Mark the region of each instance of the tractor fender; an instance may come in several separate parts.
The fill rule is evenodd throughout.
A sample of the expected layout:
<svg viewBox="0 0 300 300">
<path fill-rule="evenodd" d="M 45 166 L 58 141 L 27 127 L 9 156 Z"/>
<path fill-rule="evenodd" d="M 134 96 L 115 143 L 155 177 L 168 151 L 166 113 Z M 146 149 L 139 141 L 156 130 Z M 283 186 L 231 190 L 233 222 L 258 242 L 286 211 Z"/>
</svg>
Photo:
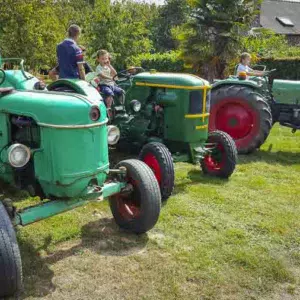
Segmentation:
<svg viewBox="0 0 300 300">
<path fill-rule="evenodd" d="M 216 81 L 212 86 L 212 90 L 219 88 L 223 86 L 230 85 L 239 85 L 252 88 L 252 89 L 256 90 L 260 90 L 262 86 L 256 82 L 251 80 L 242 80 L 234 79 L 230 79 L 228 80 L 224 80 Z"/>
<path fill-rule="evenodd" d="M 90 99 L 97 100 L 99 101 L 103 100 L 99 92 L 89 83 L 83 80 L 77 79 L 59 79 L 47 85 L 47 90 L 49 91 L 68 92 L 75 93 L 90 97 Z"/>
</svg>

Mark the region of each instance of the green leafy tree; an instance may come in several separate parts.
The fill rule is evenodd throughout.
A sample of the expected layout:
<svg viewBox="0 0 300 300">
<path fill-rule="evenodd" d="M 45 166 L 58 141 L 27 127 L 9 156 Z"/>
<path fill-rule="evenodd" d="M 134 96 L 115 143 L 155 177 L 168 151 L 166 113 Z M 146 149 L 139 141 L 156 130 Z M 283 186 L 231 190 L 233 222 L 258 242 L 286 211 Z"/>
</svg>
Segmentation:
<svg viewBox="0 0 300 300">
<path fill-rule="evenodd" d="M 153 33 L 152 38 L 154 45 L 155 49 L 160 52 L 172 50 L 177 48 L 178 44 L 177 40 L 172 36 L 172 30 L 173 28 L 181 25 L 187 21 L 188 13 L 188 5 L 186 0 L 167 0 L 164 5 L 158 7 L 158 15 L 153 21 Z"/>
<path fill-rule="evenodd" d="M 188 0 L 190 16 L 188 21 L 184 25 L 178 29 L 173 31 L 174 36 L 178 38 L 183 56 L 187 62 L 193 64 L 193 66 L 202 76 L 212 80 L 213 78 L 222 77 L 227 63 L 239 50 L 241 46 L 241 38 L 249 29 L 250 24 L 257 13 L 257 7 L 261 0 L 239 0 L 235 1 L 221 0 Z"/>
<path fill-rule="evenodd" d="M 25 58 L 27 65 L 31 68 L 36 68 L 45 67 L 49 68 L 55 64 L 56 60 L 56 45 L 65 37 L 68 26 L 72 23 L 84 24 L 84 16 L 88 6 L 87 1 L 79 0 L 70 1 L 66 0 L 57 1 L 47 0 L 43 1 L 37 0 L 19 1 L 5 0 L 5 7 L 1 6 L 0 13 L 0 23 L 1 27 L 0 34 L 0 47 L 2 56 L 7 57 L 18 57 Z"/>
<path fill-rule="evenodd" d="M 92 21 L 87 29 L 89 44 L 94 56 L 98 49 L 105 49 L 112 53 L 114 61 L 114 65 L 119 69 L 126 67 L 125 65 L 125 61 L 128 57 L 135 56 L 141 53 L 149 52 L 153 47 L 150 37 L 151 33 L 150 26 L 151 20 L 150 16 L 156 11 L 156 6 L 143 3 L 137 3 L 134 1 L 123 1 L 110 4 L 108 0 L 96 0 L 94 9 L 91 17 Z"/>
<path fill-rule="evenodd" d="M 279 35 L 272 31 L 267 29 L 261 28 L 257 28 L 259 29 L 254 29 L 250 31 L 249 35 L 243 37 L 241 41 L 243 50 L 251 53 L 260 57 L 281 57 L 296 56 L 300 55 L 300 47 L 290 46 L 287 39 L 284 35 Z"/>
</svg>

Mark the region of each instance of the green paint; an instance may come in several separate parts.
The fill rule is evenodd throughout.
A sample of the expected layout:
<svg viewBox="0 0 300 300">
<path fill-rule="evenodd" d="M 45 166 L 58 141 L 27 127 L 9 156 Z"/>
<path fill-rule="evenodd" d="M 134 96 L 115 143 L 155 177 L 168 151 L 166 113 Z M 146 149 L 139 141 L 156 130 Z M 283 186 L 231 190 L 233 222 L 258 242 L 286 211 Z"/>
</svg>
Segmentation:
<svg viewBox="0 0 300 300">
<path fill-rule="evenodd" d="M 174 153 L 179 152 L 190 157 L 189 161 L 194 162 L 195 158 L 193 153 L 190 149 L 192 144 L 196 143 L 202 145 L 206 142 L 208 134 L 208 116 L 195 118 L 186 118 L 186 115 L 207 113 L 206 109 L 203 110 L 204 100 L 204 92 L 202 88 L 209 85 L 208 82 L 196 76 L 186 74 L 172 73 L 148 72 L 144 72 L 134 76 L 120 85 L 126 92 L 126 96 L 124 110 L 118 113 L 111 124 L 118 126 L 121 132 L 121 136 L 120 143 L 125 142 L 136 148 L 140 148 L 146 143 L 154 139 L 162 142 L 167 145 L 172 144 L 171 151 Z M 96 99 L 95 93 L 97 93 L 96 89 L 92 88 L 88 83 L 80 80 L 69 80 L 61 79 L 49 85 L 47 89 L 52 89 L 56 87 L 68 86 L 79 94 L 86 96 L 88 95 L 89 99 Z M 74 118 L 74 99 L 69 99 L 72 104 L 72 109 L 59 97 L 64 97 L 64 93 L 54 93 L 58 96 L 54 98 L 55 109 L 61 105 L 62 115 L 67 114 L 68 118 Z M 142 106 L 141 111 L 136 113 L 132 109 L 130 104 L 132 100 L 137 100 L 141 102 Z M 197 104 L 199 108 L 196 112 L 191 110 L 191 97 L 192 93 L 198 93 L 196 97 Z M 78 117 L 75 122 L 79 124 L 83 121 L 83 111 L 76 114 Z M 52 131 L 44 128 L 41 133 L 52 135 L 57 135 Z M 42 122 L 49 122 L 50 115 L 47 111 Z M 46 187 L 46 183 L 47 179 L 39 178 L 40 182 Z M 36 96 L 34 92 L 30 91 L 30 97 L 34 100 Z M 50 98 L 52 93 L 44 95 L 42 99 Z M 68 184 L 68 180 L 58 181 L 64 185 Z M 117 99 L 115 99 L 115 106 L 121 106 Z M 154 108 L 160 106 L 160 110 L 155 111 Z M 63 138 L 68 139 L 67 131 Z M 35 113 L 34 109 L 30 109 L 32 113 Z M 39 160 L 41 154 L 36 156 Z M 62 138 L 62 134 L 57 139 Z M 79 132 L 78 139 L 81 138 Z"/>
<path fill-rule="evenodd" d="M 277 104 L 300 104 L 300 81 L 283 80 L 279 79 L 274 79 L 272 86 L 272 93 Z M 247 86 L 256 90 L 268 99 L 270 99 L 270 93 L 268 87 L 268 81 L 266 78 L 258 77 L 251 77 L 247 80 L 240 80 L 236 77 L 232 76 L 224 80 L 216 80 L 213 85 L 213 89 L 215 89 L 225 85 L 240 85 Z"/>
<path fill-rule="evenodd" d="M 32 183 L 36 181 L 40 184 L 45 196 L 64 197 L 80 197 L 86 195 L 88 186 L 92 182 L 100 186 L 104 184 L 109 168 L 106 122 L 107 118 L 105 106 L 96 90 L 84 81 L 74 80 L 69 82 L 77 87 L 81 94 L 40 91 L 33 90 L 33 86 L 39 80 L 27 73 L 26 79 L 21 69 L 5 71 L 6 79 L 1 87 L 11 86 L 17 90 L 10 94 L 0 96 L 0 146 L 2 159 L 0 163 L 0 178 L 14 185 L 14 171 L 7 162 L 7 145 L 12 142 L 18 142 L 28 145 L 32 153 L 31 162 L 34 167 L 34 174 L 30 174 Z M 33 123 L 30 127 L 19 127 L 12 124 L 12 116 L 19 116 L 30 118 Z M 99 120 L 93 122 L 90 118 L 90 112 L 93 106 L 98 107 L 101 113 Z M 86 126 L 91 128 L 80 128 L 80 126 Z"/>
<path fill-rule="evenodd" d="M 274 80 L 273 85 L 273 89 L 272 87 L 274 97 L 278 103 L 287 104 L 299 104 L 300 106 L 300 81 L 280 80 Z"/>
<path fill-rule="evenodd" d="M 189 87 L 191 86 L 196 87 L 200 87 L 205 85 L 209 85 L 207 81 L 199 77 L 188 74 L 176 73 L 171 73 L 155 72 L 153 73 L 149 72 L 145 72 L 136 75 L 133 80 L 133 83 L 141 82 L 153 84 L 161 84 L 182 86 Z"/>
<path fill-rule="evenodd" d="M 50 201 L 43 204 L 30 207 L 18 212 L 15 224 L 25 226 L 33 223 L 53 216 L 73 209 L 83 205 L 86 205 L 91 199 L 95 199 L 97 197 L 101 197 L 106 198 L 112 195 L 120 192 L 122 188 L 124 188 L 126 184 L 122 182 L 115 182 L 104 185 L 101 191 L 97 192 L 92 191 L 86 194 L 86 198 L 82 199 L 60 200 Z"/>
<path fill-rule="evenodd" d="M 76 79 L 62 79 L 53 82 L 47 86 L 47 89 L 50 90 L 55 89 L 53 88 L 61 87 L 67 84 L 69 86 L 73 89 L 79 94 L 87 96 L 89 96 L 90 99 L 100 101 L 101 97 L 98 91 L 87 82 L 82 80 Z"/>
<path fill-rule="evenodd" d="M 125 106 L 127 114 L 117 116 L 113 123 L 119 127 L 123 138 L 131 143 L 136 143 L 139 148 L 154 137 L 165 143 L 173 153 L 179 152 L 182 156 L 188 155 L 190 161 L 195 161 L 189 150 L 191 143 L 203 144 L 207 141 L 208 125 L 208 117 L 186 118 L 186 114 L 203 114 L 204 97 L 203 86 L 209 86 L 208 82 L 196 76 L 185 74 L 150 72 L 151 73 L 144 72 L 135 76 L 130 80 L 120 83 L 121 87 L 126 90 L 126 99 Z M 133 113 L 130 106 L 130 102 L 135 99 L 140 101 L 142 105 L 142 110 L 138 113 Z M 191 110 L 191 97 L 192 93 L 196 93 L 196 100 L 199 108 L 196 112 Z M 156 111 L 153 108 L 158 105 L 162 108 Z M 195 127 L 204 127 L 197 129 Z M 207 112 L 205 108 L 204 112 Z"/>
</svg>

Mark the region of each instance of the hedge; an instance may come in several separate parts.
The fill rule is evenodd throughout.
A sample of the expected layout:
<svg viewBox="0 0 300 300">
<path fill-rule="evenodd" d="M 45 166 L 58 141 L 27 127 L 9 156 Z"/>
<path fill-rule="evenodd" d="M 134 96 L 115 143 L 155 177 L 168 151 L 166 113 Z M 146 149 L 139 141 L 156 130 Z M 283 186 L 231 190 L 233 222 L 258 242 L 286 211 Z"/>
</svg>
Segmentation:
<svg viewBox="0 0 300 300">
<path fill-rule="evenodd" d="M 136 57 L 133 57 L 127 60 L 127 66 L 142 66 L 145 70 L 156 69 L 157 71 L 168 72 L 182 72 L 193 73 L 192 69 L 186 66 L 184 61 L 181 57 L 179 51 L 169 51 L 171 52 L 150 54 L 151 53 L 142 54 Z M 262 58 L 255 64 L 266 65 L 268 70 L 275 69 L 274 78 L 296 80 L 300 80 L 300 57 L 288 57 L 286 58 Z"/>
<path fill-rule="evenodd" d="M 185 66 L 183 59 L 180 56 L 179 52 L 175 51 L 171 51 L 169 52 L 163 53 L 149 54 L 151 53 L 142 54 L 136 57 L 133 57 L 127 60 L 127 66 L 133 65 L 136 66 L 140 66 L 147 70 L 154 69 L 158 71 L 165 72 L 183 72 L 189 70 Z"/>
<path fill-rule="evenodd" d="M 296 80 L 300 80 L 300 57 L 293 57 L 289 58 L 263 58 L 257 63 L 259 64 L 266 65 L 268 70 L 275 69 L 276 69 L 276 73 L 275 71 L 274 76 L 276 78 L 285 79 Z"/>
</svg>

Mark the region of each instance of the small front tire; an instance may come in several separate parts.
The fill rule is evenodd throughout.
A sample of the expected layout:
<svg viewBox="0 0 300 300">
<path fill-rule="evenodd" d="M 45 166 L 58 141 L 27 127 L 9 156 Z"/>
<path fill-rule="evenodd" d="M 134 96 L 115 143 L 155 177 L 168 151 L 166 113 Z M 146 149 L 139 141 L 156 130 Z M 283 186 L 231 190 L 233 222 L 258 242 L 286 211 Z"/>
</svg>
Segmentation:
<svg viewBox="0 0 300 300">
<path fill-rule="evenodd" d="M 115 168 L 125 167 L 127 171 L 126 178 L 127 183 L 132 186 L 132 192 L 121 192 L 109 198 L 110 207 L 116 223 L 122 228 L 139 234 L 149 231 L 156 223 L 159 217 L 161 205 L 161 197 L 159 185 L 152 171 L 146 164 L 141 161 L 133 159 L 125 160 L 117 164 Z"/>
<path fill-rule="evenodd" d="M 145 163 L 150 167 L 154 174 L 159 184 L 161 193 L 162 201 L 166 201 L 171 195 L 173 191 L 174 187 L 175 174 L 173 161 L 172 156 L 168 149 L 164 144 L 157 142 L 150 142 L 143 147 L 139 155 L 139 159 Z"/>
<path fill-rule="evenodd" d="M 203 172 L 203 173 L 214 176 L 224 178 L 228 178 L 231 176 L 235 169 L 237 161 L 237 150 L 235 144 L 233 140 L 227 133 L 220 131 L 214 131 L 209 133 L 208 139 L 207 141 L 208 145 L 207 146 L 208 152 L 205 156 L 200 162 Z"/>
</svg>

